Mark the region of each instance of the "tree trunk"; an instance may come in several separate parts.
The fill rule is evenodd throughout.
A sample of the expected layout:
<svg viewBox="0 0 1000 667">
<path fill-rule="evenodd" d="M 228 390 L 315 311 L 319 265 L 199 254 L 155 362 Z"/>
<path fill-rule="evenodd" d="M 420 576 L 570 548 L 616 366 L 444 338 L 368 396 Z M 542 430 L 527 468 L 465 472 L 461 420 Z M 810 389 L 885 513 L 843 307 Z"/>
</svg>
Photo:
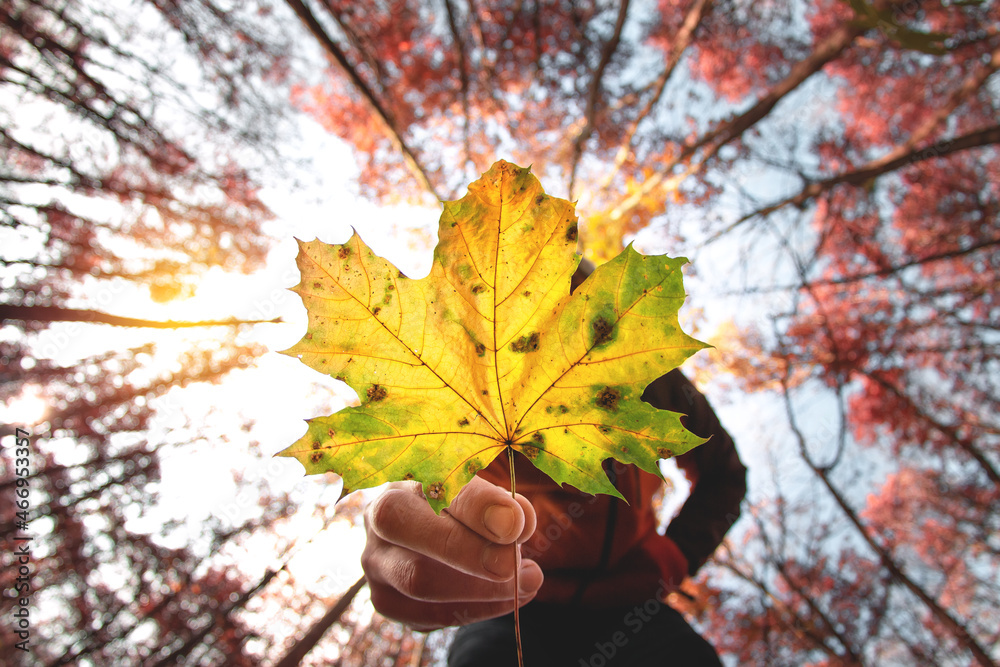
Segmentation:
<svg viewBox="0 0 1000 667">
<path fill-rule="evenodd" d="M 366 582 L 366 578 L 363 576 L 352 585 L 338 600 L 322 618 L 313 625 L 301 640 L 297 641 L 293 647 L 276 663 L 274 667 L 296 667 L 319 642 L 325 633 L 339 620 L 343 613 Z"/>
<path fill-rule="evenodd" d="M 119 316 L 93 310 L 67 308 L 56 306 L 27 306 L 3 304 L 0 308 L 0 322 L 15 320 L 44 323 L 63 322 L 78 322 L 104 324 L 112 326 L 172 329 L 211 326 L 236 326 L 246 324 L 271 323 L 281 323 L 280 317 L 269 320 L 240 320 L 236 319 L 195 321 L 161 321 Z"/>
</svg>

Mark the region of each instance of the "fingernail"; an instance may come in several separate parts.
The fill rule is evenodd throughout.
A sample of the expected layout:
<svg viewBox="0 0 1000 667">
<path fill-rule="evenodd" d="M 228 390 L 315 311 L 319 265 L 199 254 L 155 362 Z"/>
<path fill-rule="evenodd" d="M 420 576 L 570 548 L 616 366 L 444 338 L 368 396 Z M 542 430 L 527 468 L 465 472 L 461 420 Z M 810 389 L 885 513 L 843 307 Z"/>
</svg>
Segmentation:
<svg viewBox="0 0 1000 667">
<path fill-rule="evenodd" d="M 497 537 L 502 539 L 508 537 L 512 530 L 515 522 L 515 516 L 513 511 L 510 507 L 499 505 L 494 505 L 487 508 L 485 511 L 483 520 L 485 527 Z"/>
</svg>

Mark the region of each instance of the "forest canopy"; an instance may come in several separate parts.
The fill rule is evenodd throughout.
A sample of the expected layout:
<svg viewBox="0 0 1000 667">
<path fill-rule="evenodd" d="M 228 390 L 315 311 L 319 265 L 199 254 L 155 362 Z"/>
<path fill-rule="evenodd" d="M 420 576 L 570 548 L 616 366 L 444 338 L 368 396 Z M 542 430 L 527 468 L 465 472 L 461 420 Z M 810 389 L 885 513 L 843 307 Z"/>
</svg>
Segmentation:
<svg viewBox="0 0 1000 667">
<path fill-rule="evenodd" d="M 162 442 L 148 429 L 156 397 L 258 365 L 266 350 L 237 333 L 251 327 L 222 313 L 211 337 L 192 339 L 174 364 L 152 367 L 153 341 L 72 361 L 40 353 L 39 336 L 71 321 L 116 328 L 134 314 L 113 312 L 98 296 L 125 281 L 163 302 L 189 297 L 213 267 L 248 273 L 261 269 L 283 226 L 259 195 L 283 157 L 292 128 L 316 122 L 351 149 L 359 194 L 384 207 L 456 198 L 498 158 L 529 165 L 550 193 L 577 202 L 583 254 L 602 263 L 631 241 L 642 252 L 689 255 L 686 279 L 694 334 L 715 346 L 690 370 L 718 408 L 752 473 L 747 512 L 710 564 L 673 599 L 720 651 L 740 664 L 996 664 L 1000 511 L 1000 368 L 998 364 L 1000 245 L 1000 10 L 995 2 L 639 0 L 389 0 L 367 5 L 337 0 L 77 2 L 14 0 L 0 9 L 0 194 L 4 403 L 34 390 L 50 408 L 37 433 L 34 483 L 45 547 L 36 552 L 38 598 L 57 611 L 37 654 L 46 663 L 292 664 L 312 650 L 347 664 L 433 664 L 446 635 L 416 635 L 373 614 L 358 587 L 317 596 L 288 582 L 289 543 L 279 527 L 310 511 L 323 526 L 350 520 L 352 509 L 301 505 L 251 478 L 239 482 L 259 495 L 259 513 L 240 527 L 212 521 L 203 529 L 211 549 L 173 548 L 131 529 L 126 519 L 147 506 L 160 474 Z M 228 575 L 230 562 L 260 535 L 278 559 L 257 578 Z M 0 485 L 9 490 L 15 476 L 5 434 Z M 266 442 L 253 449 L 261 462 L 289 443 Z M 275 606 L 296 610 L 297 619 L 271 626 Z M 165 325 L 133 316 L 128 327 Z M 179 428 L 169 441 L 193 437 Z"/>
</svg>

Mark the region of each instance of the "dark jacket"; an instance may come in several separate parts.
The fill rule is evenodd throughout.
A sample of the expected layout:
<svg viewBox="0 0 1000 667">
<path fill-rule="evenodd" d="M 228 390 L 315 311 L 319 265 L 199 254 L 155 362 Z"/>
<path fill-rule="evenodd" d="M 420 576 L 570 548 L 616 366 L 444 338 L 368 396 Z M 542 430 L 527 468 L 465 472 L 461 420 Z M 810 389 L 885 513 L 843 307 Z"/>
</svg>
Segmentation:
<svg viewBox="0 0 1000 667">
<path fill-rule="evenodd" d="M 536 600 L 598 606 L 640 603 L 653 597 L 660 597 L 693 573 L 709 558 L 739 514 L 740 505 L 746 491 L 745 472 L 729 434 L 724 429 L 706 399 L 678 369 L 651 383 L 642 398 L 653 406 L 688 415 L 682 421 L 689 430 L 710 440 L 676 459 L 693 486 L 691 494 L 663 536 L 658 533 L 653 501 L 663 484 L 659 478 L 636 467 L 608 460 L 604 468 L 628 503 L 606 495 L 591 496 L 557 484 L 522 457 L 515 459 L 516 489 L 532 502 L 538 518 L 538 528 L 522 549 L 523 555 L 538 561 L 546 578 Z M 480 475 L 502 486 L 508 486 L 510 476 L 506 457 L 499 457 Z"/>
</svg>

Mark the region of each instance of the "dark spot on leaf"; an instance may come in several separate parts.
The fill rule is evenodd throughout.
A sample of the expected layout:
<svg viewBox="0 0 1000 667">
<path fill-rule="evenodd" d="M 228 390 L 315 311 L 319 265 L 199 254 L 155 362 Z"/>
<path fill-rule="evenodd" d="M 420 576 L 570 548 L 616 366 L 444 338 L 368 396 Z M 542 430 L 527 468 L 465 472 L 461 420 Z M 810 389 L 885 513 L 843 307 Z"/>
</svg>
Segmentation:
<svg viewBox="0 0 1000 667">
<path fill-rule="evenodd" d="M 427 494 L 429 498 L 434 499 L 440 499 L 443 495 L 443 484 L 439 482 L 436 482 L 429 485 Z"/>
<path fill-rule="evenodd" d="M 403 475 L 403 479 L 404 481 L 408 481 L 414 479 L 414 475 L 410 472 L 408 472 Z"/>
<path fill-rule="evenodd" d="M 393 296 L 391 291 L 386 291 L 383 301 L 383 305 L 387 305 L 391 303 L 392 297 Z"/>
<path fill-rule="evenodd" d="M 532 437 L 532 441 L 538 444 L 539 446 L 544 445 L 544 437 L 541 432 L 536 432 Z"/>
<path fill-rule="evenodd" d="M 613 325 L 601 315 L 592 323 L 592 328 L 594 335 L 594 347 L 599 346 L 611 340 L 612 340 Z"/>
<path fill-rule="evenodd" d="M 313 334 L 311 333 L 306 333 L 304 337 L 307 340 L 312 340 L 313 336 Z"/>
<path fill-rule="evenodd" d="M 322 283 L 318 281 L 314 281 L 313 286 L 313 287 L 318 290 L 322 290 L 325 288 L 324 287 Z"/>
<path fill-rule="evenodd" d="M 564 414 L 568 413 L 569 410 L 567 406 L 561 404 L 558 407 L 560 414 Z"/>
<path fill-rule="evenodd" d="M 618 405 L 621 399 L 621 395 L 619 391 L 611 387 L 606 387 L 598 393 L 596 401 L 597 406 L 608 411 L 615 412 L 618 410 Z"/>
<path fill-rule="evenodd" d="M 485 345 L 481 343 L 476 343 L 475 347 L 475 351 L 478 357 L 483 357 L 485 354 Z"/>
<path fill-rule="evenodd" d="M 534 203 L 537 205 L 541 204 L 544 200 L 545 196 L 541 194 L 540 194 L 535 198 Z"/>
<path fill-rule="evenodd" d="M 450 226 L 453 228 L 457 226 L 458 223 L 456 222 L 452 222 Z"/>
<path fill-rule="evenodd" d="M 407 279 L 407 276 L 400 271 L 397 272 L 397 277 L 400 279 Z"/>
<path fill-rule="evenodd" d="M 577 241 L 578 237 L 578 224 L 574 222 L 567 228 L 566 237 L 567 241 L 572 242 Z"/>
<path fill-rule="evenodd" d="M 312 445 L 312 449 L 317 450 L 315 449 L 320 449 L 322 445 L 320 441 L 313 441 L 311 447 Z"/>
<path fill-rule="evenodd" d="M 511 351 L 519 353 L 523 353 L 537 351 L 539 344 L 539 332 L 534 332 L 529 335 L 523 336 L 510 344 Z"/>
<path fill-rule="evenodd" d="M 528 290 L 524 290 L 526 291 L 522 292 L 522 296 L 526 297 L 530 297 L 531 296 L 531 292 Z"/>
<path fill-rule="evenodd" d="M 331 438 L 335 437 L 336 434 L 334 430 L 331 428 L 332 429 L 328 429 L 327 433 L 329 438 Z"/>
<path fill-rule="evenodd" d="M 374 384 L 366 391 L 369 401 L 382 401 L 387 395 L 387 390 L 382 385 Z"/>
<path fill-rule="evenodd" d="M 623 446 L 620 448 L 622 453 L 629 453 L 629 451 L 628 447 L 624 446 Z"/>
<path fill-rule="evenodd" d="M 477 463 L 471 460 L 466 467 L 467 472 L 471 475 L 475 475 L 478 471 L 480 469 Z"/>
<path fill-rule="evenodd" d="M 372 312 L 373 316 L 377 316 L 381 310 L 381 306 L 377 306 L 372 309 Z"/>
<path fill-rule="evenodd" d="M 478 283 L 472 287 L 471 290 L 473 294 L 480 294 L 486 291 L 486 287 L 483 285 Z"/>
<path fill-rule="evenodd" d="M 393 284 L 389 284 L 387 288 L 389 291 L 393 291 L 395 290 L 395 286 Z"/>
<path fill-rule="evenodd" d="M 667 449 L 662 447 L 657 449 L 657 456 L 661 459 L 669 459 L 673 457 L 673 453 Z"/>
<path fill-rule="evenodd" d="M 346 382 L 346 380 L 345 376 L 341 375 L 337 375 L 336 377 L 335 375 L 335 379 L 342 382 Z"/>
<path fill-rule="evenodd" d="M 464 427 L 469 425 L 469 423 L 470 423 L 468 419 L 463 417 L 458 423 L 460 427 Z"/>
<path fill-rule="evenodd" d="M 338 255 L 340 259 L 346 259 L 350 256 L 351 252 L 350 248 L 345 246 L 341 246 L 338 251 Z"/>
<path fill-rule="evenodd" d="M 318 451 L 313 453 L 310 457 L 310 461 L 315 464 L 320 462 L 323 457 L 323 453 Z"/>
<path fill-rule="evenodd" d="M 604 434 L 610 433 L 611 430 L 610 427 L 601 425 L 603 426 L 598 427 L 599 431 Z"/>
<path fill-rule="evenodd" d="M 531 445 L 524 445 L 522 448 L 522 452 L 527 458 L 532 459 L 536 459 L 540 451 L 539 448 Z"/>
<path fill-rule="evenodd" d="M 488 395 L 488 390 L 485 389 L 481 391 L 481 395 L 486 396 Z"/>
</svg>

